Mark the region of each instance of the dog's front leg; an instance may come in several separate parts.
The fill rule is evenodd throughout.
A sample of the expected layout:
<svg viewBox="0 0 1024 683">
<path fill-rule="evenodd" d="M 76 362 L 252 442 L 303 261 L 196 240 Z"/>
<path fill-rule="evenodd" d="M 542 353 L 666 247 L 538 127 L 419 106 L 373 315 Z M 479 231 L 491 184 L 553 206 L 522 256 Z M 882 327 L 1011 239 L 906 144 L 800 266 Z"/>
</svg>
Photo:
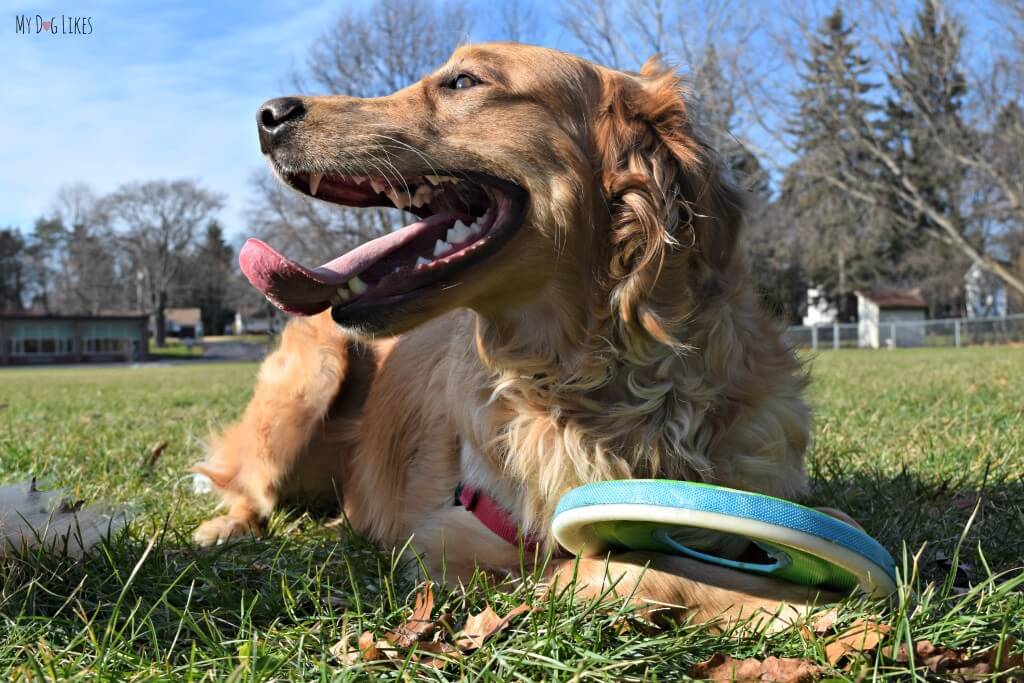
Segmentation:
<svg viewBox="0 0 1024 683">
<path fill-rule="evenodd" d="M 206 460 L 193 470 L 208 476 L 222 496 L 228 513 L 203 523 L 194 534 L 195 541 L 205 546 L 258 530 L 278 502 L 287 480 L 323 422 L 344 381 L 348 370 L 350 341 L 336 328 L 328 312 L 312 318 L 299 318 L 290 322 L 283 332 L 280 347 L 266 359 L 261 367 L 255 392 L 241 420 L 212 438 Z"/>
</svg>

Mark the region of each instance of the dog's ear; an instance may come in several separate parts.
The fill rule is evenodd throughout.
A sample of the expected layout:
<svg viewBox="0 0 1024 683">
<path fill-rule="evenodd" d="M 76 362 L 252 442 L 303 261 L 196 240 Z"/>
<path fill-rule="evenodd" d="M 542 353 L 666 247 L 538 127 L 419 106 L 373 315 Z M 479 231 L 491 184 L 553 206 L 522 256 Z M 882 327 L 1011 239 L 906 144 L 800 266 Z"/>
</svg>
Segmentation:
<svg viewBox="0 0 1024 683">
<path fill-rule="evenodd" d="M 612 214 L 609 270 L 615 307 L 621 320 L 663 343 L 676 343 L 671 332 L 677 318 L 685 317 L 692 293 L 709 285 L 708 281 L 726 268 L 733 258 L 742 216 L 741 198 L 723 177 L 715 154 L 694 133 L 686 108 L 681 80 L 675 71 L 651 59 L 637 76 L 609 70 L 603 77 L 602 94 L 594 128 L 602 186 Z"/>
</svg>

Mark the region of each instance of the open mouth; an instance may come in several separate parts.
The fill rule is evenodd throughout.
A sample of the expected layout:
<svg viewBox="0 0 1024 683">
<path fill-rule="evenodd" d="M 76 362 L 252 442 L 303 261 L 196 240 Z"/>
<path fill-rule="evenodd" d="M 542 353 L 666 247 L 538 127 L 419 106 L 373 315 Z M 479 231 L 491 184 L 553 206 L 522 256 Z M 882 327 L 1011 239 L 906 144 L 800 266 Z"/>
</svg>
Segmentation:
<svg viewBox="0 0 1024 683">
<path fill-rule="evenodd" d="M 420 220 L 366 243 L 318 267 L 309 268 L 292 261 L 258 239 L 249 239 L 239 254 L 240 267 L 252 284 L 281 309 L 291 314 L 312 315 L 331 307 L 335 309 L 394 303 L 434 289 L 445 288 L 453 276 L 498 250 L 520 226 L 526 203 L 526 192 L 515 184 L 483 173 L 461 172 L 448 175 L 423 174 L 400 178 L 367 177 L 315 172 L 282 173 L 285 182 L 298 191 L 321 200 L 340 205 L 358 207 L 391 207 L 408 211 Z"/>
</svg>

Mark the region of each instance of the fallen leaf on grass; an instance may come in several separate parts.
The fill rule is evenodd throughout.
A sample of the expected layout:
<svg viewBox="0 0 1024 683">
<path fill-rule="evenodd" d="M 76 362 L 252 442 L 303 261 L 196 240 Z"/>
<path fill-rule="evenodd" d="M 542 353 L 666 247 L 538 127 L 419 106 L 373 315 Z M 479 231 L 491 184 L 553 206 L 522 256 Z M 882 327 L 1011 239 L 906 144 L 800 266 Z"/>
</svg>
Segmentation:
<svg viewBox="0 0 1024 683">
<path fill-rule="evenodd" d="M 168 445 L 168 441 L 162 441 L 155 445 L 151 450 L 147 465 L 152 468 L 165 451 Z"/>
<path fill-rule="evenodd" d="M 521 604 L 512 610 L 504 617 L 499 617 L 488 604 L 482 612 L 475 615 L 471 615 L 467 620 L 455 643 L 460 650 L 467 651 L 480 648 L 488 638 L 506 628 L 514 618 L 530 609 L 527 605 Z"/>
<path fill-rule="evenodd" d="M 425 584 L 422 590 L 417 593 L 413 613 L 406 622 L 385 634 L 384 638 L 397 647 L 407 649 L 415 643 L 430 638 L 436 627 L 436 622 L 430 619 L 434 604 L 434 596 L 430 584 Z"/>
<path fill-rule="evenodd" d="M 1009 681 L 1016 680 L 1024 680 L 1024 655 L 1010 653 L 1014 645 L 1014 639 L 1006 639 L 1002 648 L 996 647 L 981 655 L 970 655 L 966 650 L 935 645 L 931 641 L 923 640 L 915 642 L 913 646 L 916 667 L 938 674 L 950 674 L 962 680 L 971 680 L 989 677 L 993 674 L 1000 674 L 999 680 Z M 891 647 L 882 648 L 882 654 L 885 658 L 900 663 L 910 662 L 906 644 L 902 644 L 895 653 Z"/>
<path fill-rule="evenodd" d="M 421 655 L 419 659 L 420 663 L 426 666 L 439 669 L 444 667 L 449 661 L 437 655 L 441 655 L 450 659 L 461 657 L 462 652 L 452 644 L 444 642 L 437 642 L 429 641 L 417 644 L 417 654 Z"/>
<path fill-rule="evenodd" d="M 351 665 L 357 662 L 371 662 L 385 658 L 392 659 L 398 655 L 397 651 L 389 642 L 382 640 L 377 640 L 371 631 L 364 631 L 358 639 L 356 647 L 352 647 L 351 637 L 344 638 L 330 648 L 331 655 L 345 665 Z"/>
<path fill-rule="evenodd" d="M 450 615 L 444 614 L 433 620 L 434 597 L 430 584 L 425 584 L 417 594 L 412 615 L 401 625 L 387 632 L 382 639 L 377 639 L 371 631 L 365 631 L 361 634 L 355 647 L 351 644 L 351 636 L 345 638 L 331 647 L 330 652 L 340 662 L 349 666 L 357 661 L 370 662 L 385 659 L 403 659 L 402 651 L 414 649 L 411 659 L 435 668 L 442 668 L 450 659 L 480 648 L 488 639 L 508 626 L 514 618 L 530 609 L 527 605 L 521 604 L 503 617 L 499 617 L 489 605 L 481 612 L 468 618 L 463 627 L 455 636 L 455 644 L 444 642 L 445 633 L 452 633 L 451 627 L 446 625 L 435 640 L 430 640 L 437 632 L 438 623 L 447 624 Z"/>
<path fill-rule="evenodd" d="M 891 630 L 890 626 L 871 621 L 857 619 L 847 630 L 840 634 L 830 643 L 825 648 L 826 657 L 830 664 L 835 665 L 848 655 L 873 651 Z"/>
<path fill-rule="evenodd" d="M 820 666 L 805 660 L 790 658 L 769 657 L 763 660 L 752 658 L 738 660 L 726 655 L 719 653 L 691 668 L 690 675 L 698 679 L 716 681 L 770 681 L 778 683 L 802 683 L 819 679 L 824 671 Z"/>
<path fill-rule="evenodd" d="M 839 611 L 836 607 L 815 615 L 811 622 L 811 627 L 814 632 L 819 635 L 824 635 L 833 629 L 837 623 L 839 618 Z"/>
</svg>

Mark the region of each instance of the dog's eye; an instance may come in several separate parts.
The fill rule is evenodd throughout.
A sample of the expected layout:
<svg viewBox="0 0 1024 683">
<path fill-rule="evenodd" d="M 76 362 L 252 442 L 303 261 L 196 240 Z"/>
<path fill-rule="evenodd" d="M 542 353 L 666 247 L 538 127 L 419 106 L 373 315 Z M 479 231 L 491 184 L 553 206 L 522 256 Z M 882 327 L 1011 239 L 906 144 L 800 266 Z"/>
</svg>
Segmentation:
<svg viewBox="0 0 1024 683">
<path fill-rule="evenodd" d="M 471 75 L 465 74 L 459 74 L 450 82 L 449 87 L 453 89 L 464 89 L 473 87 L 479 85 L 479 81 Z"/>
</svg>

